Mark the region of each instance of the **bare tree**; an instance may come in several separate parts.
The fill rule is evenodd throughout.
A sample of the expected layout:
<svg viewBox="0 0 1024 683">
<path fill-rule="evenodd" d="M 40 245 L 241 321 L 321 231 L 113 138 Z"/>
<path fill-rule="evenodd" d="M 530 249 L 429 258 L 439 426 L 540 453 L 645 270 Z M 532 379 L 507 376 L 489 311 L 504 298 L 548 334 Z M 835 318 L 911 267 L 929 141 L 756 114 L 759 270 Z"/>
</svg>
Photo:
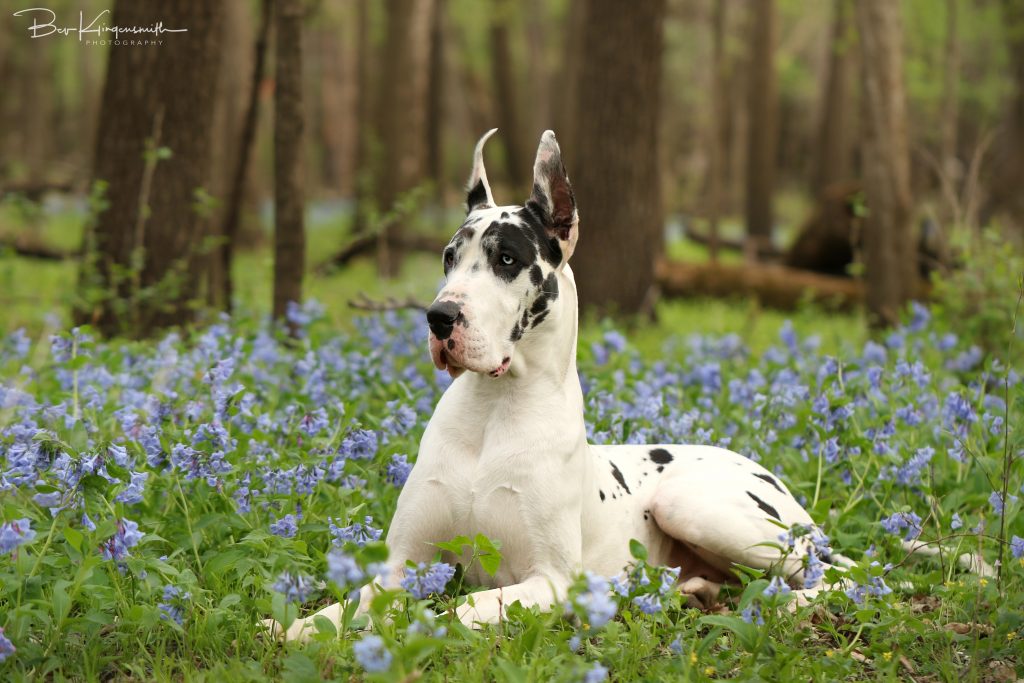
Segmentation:
<svg viewBox="0 0 1024 683">
<path fill-rule="evenodd" d="M 712 16 L 713 53 L 712 62 L 712 113 L 711 132 L 708 137 L 709 143 L 708 194 L 709 239 L 708 246 L 711 260 L 717 260 L 720 243 L 719 222 L 722 211 L 722 202 L 725 162 L 724 145 L 725 119 L 727 115 L 726 106 L 726 89 L 725 40 L 728 0 L 716 0 Z"/>
<path fill-rule="evenodd" d="M 1016 0 L 1002 0 L 1003 22 L 1009 50 L 1011 77 L 1015 88 L 1007 107 L 1000 132 L 1000 142 L 997 146 L 993 161 L 988 202 L 985 212 L 987 216 L 1004 211 L 1019 230 L 1024 231 L 1024 194 L 1021 190 L 1021 180 L 1024 176 L 1024 4 Z"/>
<path fill-rule="evenodd" d="M 276 36 L 275 45 L 274 144 L 275 241 L 273 314 L 276 319 L 284 319 L 289 302 L 300 302 L 302 297 L 302 283 L 305 270 L 305 240 L 303 214 L 302 155 L 304 119 L 302 89 L 302 30 L 303 8 L 302 0 L 275 0 L 275 16 Z"/>
<path fill-rule="evenodd" d="M 490 31 L 492 80 L 496 99 L 497 124 L 502 131 L 501 137 L 504 143 L 506 167 L 509 179 L 513 186 L 520 187 L 526 184 L 529 172 L 527 158 L 524 154 L 523 137 L 521 127 L 516 85 L 509 35 L 510 12 L 513 5 L 506 0 L 494 0 Z"/>
<path fill-rule="evenodd" d="M 379 119 L 383 154 L 377 174 L 378 205 L 386 212 L 395 207 L 396 201 L 423 181 L 425 161 L 426 90 L 428 83 L 429 45 L 433 0 L 387 0 L 388 23 L 382 79 L 383 84 Z M 400 217 L 392 214 L 393 218 L 383 225 L 378 242 L 378 270 L 385 277 L 395 277 L 398 273 L 403 255 L 403 249 L 397 237 L 400 231 Z"/>
<path fill-rule="evenodd" d="M 433 191 L 439 204 L 443 204 L 444 163 L 443 144 L 444 118 L 444 104 L 446 100 L 446 87 L 447 67 L 445 57 L 445 0 L 435 0 L 431 21 L 428 88 L 427 86 L 426 165 L 428 174 L 434 184 Z"/>
<path fill-rule="evenodd" d="M 233 287 L 231 275 L 235 244 L 238 238 L 239 226 L 250 162 L 255 142 L 259 111 L 259 88 L 264 76 L 266 57 L 266 50 L 272 23 L 272 0 L 262 0 L 260 25 L 254 47 L 254 54 L 244 117 L 236 149 L 237 156 L 234 162 L 220 234 L 221 242 L 213 257 L 219 262 L 211 274 L 211 288 L 221 290 L 213 295 L 224 309 L 230 312 L 232 307 Z"/>
<path fill-rule="evenodd" d="M 198 191 L 208 186 L 214 105 L 222 39 L 223 4 L 198 0 L 170 0 L 160 3 L 141 3 L 130 0 L 116 0 L 112 24 L 123 26 L 149 26 L 161 21 L 166 28 L 187 28 L 187 33 L 166 33 L 163 45 L 150 48 L 112 46 L 102 101 L 93 178 L 106 184 L 105 209 L 99 215 L 92 233 L 87 236 L 86 263 L 81 272 L 84 297 L 75 316 L 80 322 L 92 322 L 105 333 L 127 332 L 146 335 L 157 328 L 189 321 L 199 279 L 191 271 L 201 263 L 200 248 L 207 231 L 203 213 L 196 210 Z"/>
<path fill-rule="evenodd" d="M 897 324 L 903 305 L 916 294 L 917 274 L 916 255 L 912 239 L 910 173 L 902 47 L 902 25 L 899 4 L 886 0 L 857 0 L 856 12 L 861 48 L 864 145 L 864 184 L 869 213 L 866 220 L 863 241 L 866 272 L 866 301 L 871 325 L 876 326 Z"/>
<path fill-rule="evenodd" d="M 758 0 L 752 4 L 751 45 L 748 87 L 748 109 L 750 113 L 749 144 L 749 155 L 747 169 L 746 212 L 747 233 L 751 250 L 757 252 L 767 247 L 771 240 L 773 223 L 773 199 L 776 170 L 776 157 L 778 137 L 778 96 L 774 61 L 777 27 L 775 0 Z"/>
<path fill-rule="evenodd" d="M 828 71 L 826 87 L 819 128 L 816 163 L 812 183 L 815 194 L 820 197 L 827 188 L 838 182 L 852 180 L 851 89 L 851 79 L 854 64 L 853 35 L 850 19 L 850 0 L 834 0 L 831 39 L 829 45 Z"/>
<path fill-rule="evenodd" d="M 959 0 L 946 0 L 946 36 L 942 107 L 942 117 L 941 130 L 942 134 L 940 160 L 944 172 L 952 181 L 958 176 L 957 149 L 958 93 L 960 62 L 960 43 L 957 29 Z"/>
<path fill-rule="evenodd" d="M 563 150 L 581 214 L 581 241 L 572 262 L 582 303 L 634 314 L 649 305 L 654 283 L 654 263 L 663 250 L 663 222 L 660 189 L 658 138 L 663 25 L 666 9 L 666 0 L 637 0 L 628 4 L 617 0 L 594 0 L 586 4 L 583 34 L 602 38 L 582 41 L 576 110 L 576 148 Z"/>
</svg>

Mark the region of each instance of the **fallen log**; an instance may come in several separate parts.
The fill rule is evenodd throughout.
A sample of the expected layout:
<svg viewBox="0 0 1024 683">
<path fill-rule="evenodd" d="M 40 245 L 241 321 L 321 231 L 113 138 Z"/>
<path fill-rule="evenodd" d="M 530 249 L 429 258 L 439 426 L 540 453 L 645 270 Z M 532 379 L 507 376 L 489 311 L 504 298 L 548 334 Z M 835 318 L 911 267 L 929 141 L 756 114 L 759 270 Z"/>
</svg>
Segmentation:
<svg viewBox="0 0 1024 683">
<path fill-rule="evenodd" d="M 54 248 L 41 244 L 20 239 L 0 238 L 0 253 L 10 250 L 17 256 L 41 260 L 56 261 L 61 261 L 73 257 L 74 253 Z"/>
<path fill-rule="evenodd" d="M 741 296 L 756 298 L 763 306 L 784 310 L 792 310 L 802 303 L 809 301 L 833 310 L 849 310 L 860 305 L 863 299 L 863 287 L 860 281 L 850 278 L 836 277 L 774 264 L 746 264 L 730 265 L 719 262 L 699 263 L 686 263 L 662 259 L 655 265 L 656 280 L 664 297 L 691 297 L 702 296 L 718 298 Z"/>
</svg>

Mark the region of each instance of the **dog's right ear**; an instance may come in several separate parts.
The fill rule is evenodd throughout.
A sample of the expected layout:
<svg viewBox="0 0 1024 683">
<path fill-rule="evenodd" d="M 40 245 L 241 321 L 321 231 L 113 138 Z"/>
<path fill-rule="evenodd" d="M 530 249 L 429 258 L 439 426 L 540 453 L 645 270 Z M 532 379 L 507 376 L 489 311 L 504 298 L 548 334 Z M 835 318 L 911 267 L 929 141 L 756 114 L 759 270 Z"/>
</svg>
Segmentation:
<svg viewBox="0 0 1024 683">
<path fill-rule="evenodd" d="M 467 214 L 479 208 L 495 205 L 488 181 L 483 159 L 483 149 L 486 142 L 498 129 L 494 128 L 483 135 L 479 140 L 474 150 L 472 171 L 467 186 L 467 197 L 466 204 Z"/>
</svg>

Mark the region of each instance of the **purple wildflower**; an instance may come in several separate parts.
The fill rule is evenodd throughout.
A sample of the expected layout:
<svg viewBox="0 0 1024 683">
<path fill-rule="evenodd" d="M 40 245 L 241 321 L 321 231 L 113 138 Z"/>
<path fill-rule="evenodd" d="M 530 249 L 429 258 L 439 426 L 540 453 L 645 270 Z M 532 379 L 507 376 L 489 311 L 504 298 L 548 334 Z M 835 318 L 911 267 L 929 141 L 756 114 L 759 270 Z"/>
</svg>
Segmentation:
<svg viewBox="0 0 1024 683">
<path fill-rule="evenodd" d="M 101 554 L 104 559 L 119 561 L 131 554 L 127 551 L 138 544 L 145 534 L 139 531 L 138 523 L 128 519 L 119 519 L 117 523 L 117 530 L 113 536 L 100 545 Z"/>
<path fill-rule="evenodd" d="M 356 659 L 367 673 L 380 673 L 389 670 L 392 662 L 392 655 L 386 647 L 382 637 L 370 633 L 353 645 L 353 652 Z"/>
<path fill-rule="evenodd" d="M 12 642 L 5 636 L 3 627 L 0 627 L 0 664 L 16 652 L 16 649 Z"/>
<path fill-rule="evenodd" d="M 286 538 L 292 538 L 297 534 L 298 526 L 298 517 L 294 514 L 287 514 L 269 525 L 272 534 Z"/>
<path fill-rule="evenodd" d="M 1020 559 L 1024 558 L 1024 539 L 1015 535 L 1011 538 L 1010 547 L 1012 556 L 1016 559 Z"/>
<path fill-rule="evenodd" d="M 643 613 L 651 615 L 661 611 L 662 607 L 660 599 L 657 595 L 648 594 L 634 597 L 632 603 Z"/>
<path fill-rule="evenodd" d="M 365 516 L 363 523 L 355 522 L 346 527 L 338 527 L 334 522 L 333 518 L 329 518 L 329 529 L 333 537 L 332 541 L 336 546 L 340 546 L 347 542 L 351 542 L 360 547 L 365 546 L 366 543 L 379 540 L 383 530 L 372 527 L 373 521 L 372 516 Z"/>
<path fill-rule="evenodd" d="M 314 588 L 312 578 L 299 574 L 294 575 L 289 572 L 283 572 L 272 586 L 272 590 L 283 594 L 288 602 L 305 603 Z"/>
<path fill-rule="evenodd" d="M 583 683 L 600 683 L 603 681 L 607 680 L 609 670 L 598 662 L 594 662 L 593 666 L 585 672 L 583 679 Z"/>
<path fill-rule="evenodd" d="M 0 525 L 0 554 L 6 554 L 11 553 L 18 547 L 32 541 L 36 536 L 36 532 L 31 529 L 31 521 L 28 517 L 16 520 Z"/>
<path fill-rule="evenodd" d="M 428 565 L 422 562 L 414 569 L 409 567 L 405 568 L 405 577 L 400 581 L 400 585 L 417 599 L 423 599 L 432 594 L 440 594 L 444 592 L 445 587 L 454 575 L 456 569 L 447 563 L 439 562 Z"/>
<path fill-rule="evenodd" d="M 602 627 L 615 616 L 617 609 L 615 604 L 609 597 L 609 581 L 603 577 L 588 571 L 585 575 L 587 583 L 587 589 L 576 598 L 575 604 L 583 610 L 591 628 L 598 629 Z"/>
<path fill-rule="evenodd" d="M 915 539 L 919 536 L 922 530 L 921 525 L 921 517 L 913 512 L 897 512 L 886 518 L 882 519 L 880 523 L 885 531 L 892 534 L 897 534 L 902 530 L 907 530 L 903 538 L 908 541 Z"/>
<path fill-rule="evenodd" d="M 406 455 L 402 454 L 394 454 L 391 460 L 387 467 L 387 480 L 396 487 L 401 488 L 406 483 L 413 466 L 409 463 Z"/>
</svg>

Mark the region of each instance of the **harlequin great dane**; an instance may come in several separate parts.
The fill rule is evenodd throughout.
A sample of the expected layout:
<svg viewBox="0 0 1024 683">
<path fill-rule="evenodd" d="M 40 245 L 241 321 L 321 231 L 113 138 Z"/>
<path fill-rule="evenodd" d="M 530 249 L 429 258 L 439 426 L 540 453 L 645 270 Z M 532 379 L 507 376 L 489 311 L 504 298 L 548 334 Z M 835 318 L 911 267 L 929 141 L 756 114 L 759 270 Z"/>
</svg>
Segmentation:
<svg viewBox="0 0 1024 683">
<path fill-rule="evenodd" d="M 581 386 L 577 374 L 577 293 L 569 261 L 577 245 L 580 227 L 575 200 L 553 131 L 543 133 L 535 160 L 533 192 L 524 205 L 496 206 L 488 182 L 481 152 L 493 129 L 477 142 L 468 189 L 467 216 L 442 254 L 446 283 L 427 312 L 429 352 L 435 365 L 455 378 L 439 402 L 423 436 L 417 460 L 402 491 L 386 539 L 390 554 L 387 571 L 374 582 L 381 587 L 397 587 L 408 561 L 428 562 L 436 555 L 435 543 L 479 533 L 500 541 L 503 559 L 495 577 L 488 576 L 466 556 L 444 558 L 464 562 L 469 580 L 492 588 L 472 594 L 458 610 L 458 617 L 468 625 L 496 623 L 510 603 L 547 609 L 564 600 L 571 581 L 583 569 L 607 576 L 620 574 L 631 560 L 629 541 L 636 538 L 648 548 L 650 563 L 681 568 L 679 589 L 706 604 L 712 602 L 735 563 L 757 568 L 775 567 L 801 586 L 807 545 L 799 543 L 786 558 L 764 542 L 776 542 L 782 527 L 814 524 L 783 483 L 753 460 L 721 448 L 694 445 L 598 446 L 587 444 Z M 285 636 L 302 639 L 314 632 L 312 617 L 294 622 Z M 317 613 L 338 625 L 342 607 L 336 603 Z M 361 608 L 369 604 L 373 585 L 363 588 Z"/>
</svg>

